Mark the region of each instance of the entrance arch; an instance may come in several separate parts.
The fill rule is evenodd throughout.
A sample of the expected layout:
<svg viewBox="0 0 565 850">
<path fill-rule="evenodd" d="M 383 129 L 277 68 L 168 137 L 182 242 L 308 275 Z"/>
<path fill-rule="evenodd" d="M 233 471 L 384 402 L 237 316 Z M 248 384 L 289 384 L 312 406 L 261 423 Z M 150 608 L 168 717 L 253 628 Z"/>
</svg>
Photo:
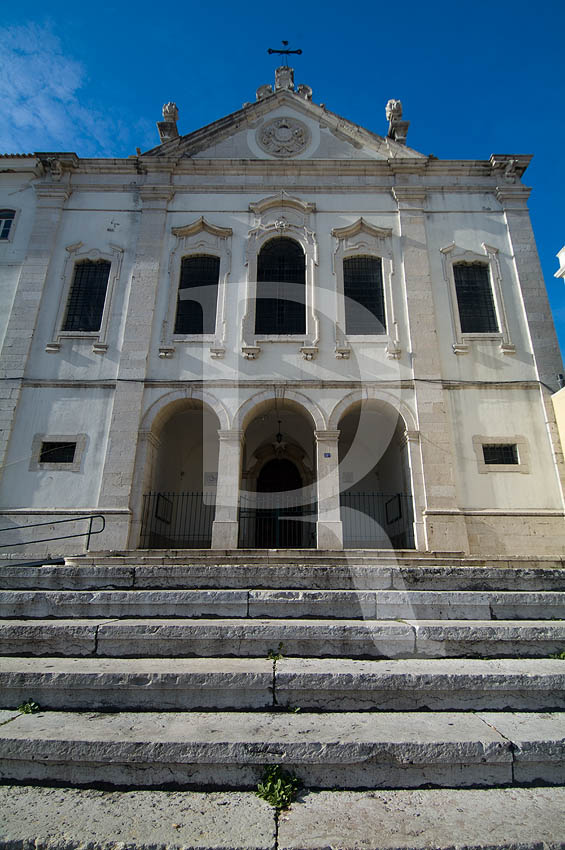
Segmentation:
<svg viewBox="0 0 565 850">
<path fill-rule="evenodd" d="M 415 548 L 412 480 L 406 434 L 406 423 L 398 411 L 386 402 L 372 399 L 355 402 L 343 412 L 339 421 L 339 461 L 341 514 L 343 525 L 344 548 L 408 549 Z"/>
<path fill-rule="evenodd" d="M 214 519 L 218 470 L 218 430 L 221 423 L 216 412 L 200 398 L 182 397 L 156 407 L 150 430 L 144 433 L 143 448 L 140 464 L 144 468 L 139 542 L 140 548 L 207 548 L 211 546 L 212 523 Z"/>
<path fill-rule="evenodd" d="M 308 548 L 315 546 L 317 514 L 313 489 L 316 478 L 316 456 L 313 420 L 307 411 L 293 399 L 271 398 L 262 400 L 245 418 L 244 444 L 239 514 L 239 547 L 244 548 Z"/>
</svg>

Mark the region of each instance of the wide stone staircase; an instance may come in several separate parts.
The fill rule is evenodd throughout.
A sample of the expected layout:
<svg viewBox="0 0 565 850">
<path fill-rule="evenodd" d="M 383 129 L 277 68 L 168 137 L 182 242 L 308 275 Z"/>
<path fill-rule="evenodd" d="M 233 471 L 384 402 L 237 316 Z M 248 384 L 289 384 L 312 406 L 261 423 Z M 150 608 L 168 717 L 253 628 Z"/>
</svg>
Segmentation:
<svg viewBox="0 0 565 850">
<path fill-rule="evenodd" d="M 455 555 L 356 551 L 329 553 L 309 551 L 166 552 L 146 551 L 68 558 L 64 566 L 3 566 L 0 576 L 0 780 L 11 789 L 3 804 L 37 805 L 28 793 L 44 794 L 55 786 L 128 789 L 189 789 L 214 793 L 253 790 L 269 765 L 277 764 L 297 775 L 306 789 L 342 789 L 342 794 L 309 794 L 274 822 L 272 839 L 232 839 L 225 847 L 456 847 L 452 834 L 459 827 L 475 831 L 473 847 L 506 847 L 493 825 L 489 841 L 477 838 L 493 806 L 526 814 L 532 846 L 565 847 L 565 661 L 565 597 L 564 561 L 476 560 Z M 429 808 L 431 801 L 439 819 L 442 811 L 461 811 L 460 824 L 431 839 L 423 828 L 412 843 L 402 843 L 402 829 Z M 380 823 L 390 817 L 390 836 L 351 844 L 368 806 L 380 806 Z M 326 833 L 341 805 L 350 841 L 331 844 Z M 37 714 L 17 709 L 30 700 L 41 706 Z M 221 846 L 205 838 L 184 846 Z M 322 825 L 311 839 L 306 834 L 315 822 Z M 384 789 L 379 797 L 367 798 L 368 790 Z"/>
</svg>

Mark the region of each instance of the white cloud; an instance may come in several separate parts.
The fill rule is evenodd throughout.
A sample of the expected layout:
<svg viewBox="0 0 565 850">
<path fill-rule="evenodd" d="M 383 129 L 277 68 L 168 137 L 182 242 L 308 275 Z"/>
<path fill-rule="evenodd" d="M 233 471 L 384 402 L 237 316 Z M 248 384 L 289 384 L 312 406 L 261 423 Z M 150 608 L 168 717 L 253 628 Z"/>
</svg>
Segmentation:
<svg viewBox="0 0 565 850">
<path fill-rule="evenodd" d="M 81 91 L 87 81 L 87 70 L 83 63 L 64 54 L 62 42 L 49 26 L 30 24 L 0 29 L 0 153 L 6 153 L 57 150 L 73 150 L 83 156 L 120 155 L 116 149 L 116 138 L 132 152 L 136 144 L 147 145 L 146 133 L 148 126 L 141 129 L 137 123 L 138 140 L 131 137 L 132 120 L 128 125 L 123 119 L 95 106 L 85 106 Z"/>
</svg>

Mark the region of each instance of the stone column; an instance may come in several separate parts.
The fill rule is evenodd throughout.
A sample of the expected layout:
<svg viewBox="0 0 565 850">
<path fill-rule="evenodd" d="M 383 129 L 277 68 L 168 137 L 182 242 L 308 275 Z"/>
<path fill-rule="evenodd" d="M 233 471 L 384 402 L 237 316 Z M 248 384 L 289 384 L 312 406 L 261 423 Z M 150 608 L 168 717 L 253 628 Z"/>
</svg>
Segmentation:
<svg viewBox="0 0 565 850">
<path fill-rule="evenodd" d="M 150 348 L 168 203 L 174 194 L 169 187 L 143 187 L 140 192 L 143 205 L 128 305 L 106 454 L 99 497 L 99 508 L 129 508 L 130 502 L 140 504 L 139 495 L 132 493 L 138 437 L 143 410 L 144 385 Z M 114 526 L 110 541 L 107 537 L 100 543 L 106 548 L 125 548 L 128 543 L 128 529 L 123 522 L 120 528 Z M 138 541 L 131 539 L 129 545 L 136 546 Z"/>
<path fill-rule="evenodd" d="M 37 325 L 40 306 L 54 249 L 65 203 L 71 192 L 66 185 L 41 184 L 34 186 L 37 198 L 34 225 L 30 236 L 28 250 L 22 266 L 18 285 L 0 356 L 2 384 L 0 388 L 0 470 L 4 467 L 9 440 L 14 424 L 21 391 L 22 380 L 28 361 L 34 330 Z"/>
<path fill-rule="evenodd" d="M 339 430 L 315 431 L 317 454 L 317 492 L 318 510 L 317 533 L 317 548 L 326 550 L 343 549 L 343 535 L 340 506 L 339 460 L 338 448 Z"/>
<path fill-rule="evenodd" d="M 470 551 L 464 517 L 457 513 L 458 508 L 455 475 L 455 450 L 449 413 L 449 403 L 441 383 L 426 383 L 424 379 L 436 381 L 442 377 L 436 318 L 434 303 L 424 209 L 426 190 L 420 187 L 398 187 L 392 190 L 397 202 L 405 279 L 407 308 L 413 361 L 414 378 L 421 380 L 415 383 L 415 397 L 418 414 L 423 473 L 424 519 L 426 534 L 426 548 L 433 551 Z M 416 523 L 421 522 L 421 516 L 415 516 Z"/>
<path fill-rule="evenodd" d="M 238 517 L 243 431 L 237 429 L 231 430 L 219 429 L 218 432 L 219 440 L 218 475 L 216 495 L 216 509 L 212 532 L 212 549 L 236 549 L 238 545 Z"/>
</svg>

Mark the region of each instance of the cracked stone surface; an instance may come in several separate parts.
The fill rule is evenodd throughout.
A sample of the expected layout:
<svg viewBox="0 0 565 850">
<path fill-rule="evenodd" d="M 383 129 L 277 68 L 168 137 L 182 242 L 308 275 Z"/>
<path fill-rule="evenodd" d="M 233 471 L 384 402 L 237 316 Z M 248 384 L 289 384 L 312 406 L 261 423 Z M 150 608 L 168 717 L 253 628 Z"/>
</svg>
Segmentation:
<svg viewBox="0 0 565 850">
<path fill-rule="evenodd" d="M 211 792 L 207 793 L 148 791 L 119 792 L 94 790 L 16 786 L 0 787 L 0 848 L 32 848 L 40 850 L 68 850 L 87 847 L 91 850 L 118 850 L 126 846 L 132 850 L 163 850 L 182 847 L 186 850 L 271 850 L 275 847 L 275 820 L 273 808 L 250 792 Z"/>
<path fill-rule="evenodd" d="M 282 813 L 279 821 L 278 850 L 433 850 L 452 850 L 456 848 L 479 850 L 561 850 L 565 847 L 565 788 L 522 788 L 476 790 L 438 790 L 319 793 L 307 794 L 288 811 Z"/>
</svg>

